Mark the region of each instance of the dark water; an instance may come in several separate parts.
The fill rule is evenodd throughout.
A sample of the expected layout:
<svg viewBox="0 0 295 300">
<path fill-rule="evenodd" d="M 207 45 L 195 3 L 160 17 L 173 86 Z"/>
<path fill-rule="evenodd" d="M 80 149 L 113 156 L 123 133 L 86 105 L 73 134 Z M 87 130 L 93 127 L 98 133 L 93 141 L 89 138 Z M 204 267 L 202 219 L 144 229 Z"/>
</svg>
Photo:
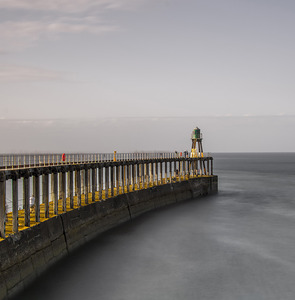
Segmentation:
<svg viewBox="0 0 295 300">
<path fill-rule="evenodd" d="M 53 299 L 150 300 L 161 299 L 166 300 L 183 299 L 249 300 L 253 299 L 278 300 L 295 300 L 295 154 L 215 154 L 215 173 L 219 175 L 219 191 L 218 195 L 194 201 L 190 201 L 152 212 L 107 233 L 101 236 L 77 251 L 53 268 L 43 276 L 30 288 L 17 298 L 24 299 Z"/>
</svg>

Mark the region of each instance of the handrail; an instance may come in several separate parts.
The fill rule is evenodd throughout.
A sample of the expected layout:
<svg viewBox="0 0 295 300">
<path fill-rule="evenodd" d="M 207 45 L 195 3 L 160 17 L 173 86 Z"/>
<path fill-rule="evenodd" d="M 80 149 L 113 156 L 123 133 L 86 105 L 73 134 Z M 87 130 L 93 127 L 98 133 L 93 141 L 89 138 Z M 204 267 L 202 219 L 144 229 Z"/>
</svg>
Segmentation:
<svg viewBox="0 0 295 300">
<path fill-rule="evenodd" d="M 176 152 L 144 152 L 122 153 L 62 153 L 18 154 L 0 154 L 0 170 L 17 169 L 29 168 L 36 167 L 46 166 L 75 164 L 100 162 L 109 161 L 129 161 L 133 160 L 156 159 L 165 159 L 169 158 L 190 157 L 188 152 Z M 199 157 L 209 157 L 212 156 L 208 153 L 203 154 L 199 153 Z"/>
</svg>

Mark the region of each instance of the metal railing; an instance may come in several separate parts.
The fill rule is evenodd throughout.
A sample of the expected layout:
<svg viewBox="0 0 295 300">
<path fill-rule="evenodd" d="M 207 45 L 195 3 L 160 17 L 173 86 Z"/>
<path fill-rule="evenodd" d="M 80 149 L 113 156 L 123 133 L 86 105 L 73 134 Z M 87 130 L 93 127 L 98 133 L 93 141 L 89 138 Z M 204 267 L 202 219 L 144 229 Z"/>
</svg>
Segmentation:
<svg viewBox="0 0 295 300">
<path fill-rule="evenodd" d="M 57 153 L 51 154 L 47 153 L 41 154 L 4 154 L 0 155 L 0 170 L 28 168 L 46 166 L 58 165 L 91 163 L 109 161 L 125 161 L 136 160 L 157 159 L 161 159 L 185 157 L 189 157 L 189 152 L 145 152 L 123 153 L 119 153 L 113 152 L 115 153 Z M 207 153 L 203 154 L 199 153 L 199 157 L 208 157 L 211 155 Z"/>
</svg>

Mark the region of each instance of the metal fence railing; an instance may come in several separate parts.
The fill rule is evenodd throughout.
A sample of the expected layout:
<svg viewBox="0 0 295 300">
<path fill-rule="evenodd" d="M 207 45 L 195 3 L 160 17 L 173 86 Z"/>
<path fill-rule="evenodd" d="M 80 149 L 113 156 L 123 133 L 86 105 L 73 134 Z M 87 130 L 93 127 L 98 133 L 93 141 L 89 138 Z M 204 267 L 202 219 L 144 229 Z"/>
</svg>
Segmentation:
<svg viewBox="0 0 295 300">
<path fill-rule="evenodd" d="M 34 154 L 4 154 L 0 155 L 0 169 L 16 169 L 36 167 L 57 165 L 72 164 L 94 163 L 98 162 L 111 161 L 125 161 L 134 160 L 157 159 L 162 159 L 184 157 L 189 157 L 189 152 L 148 152 L 120 153 L 115 153 L 76 153 Z M 206 157 L 211 156 L 208 154 L 203 154 L 199 153 L 200 157 Z"/>
</svg>

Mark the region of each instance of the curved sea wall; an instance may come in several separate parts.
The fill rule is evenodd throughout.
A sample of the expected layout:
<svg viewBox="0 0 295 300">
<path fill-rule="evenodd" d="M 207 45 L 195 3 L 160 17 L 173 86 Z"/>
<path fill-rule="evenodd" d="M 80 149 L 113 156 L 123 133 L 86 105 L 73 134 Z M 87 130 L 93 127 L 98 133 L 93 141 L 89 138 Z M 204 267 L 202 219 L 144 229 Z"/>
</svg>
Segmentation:
<svg viewBox="0 0 295 300">
<path fill-rule="evenodd" d="M 0 242 L 0 300 L 11 297 L 31 283 L 43 272 L 55 263 L 67 255 L 72 251 L 101 233 L 109 229 L 119 225 L 140 215 L 145 212 L 174 203 L 207 195 L 216 192 L 218 188 L 218 183 L 217 176 L 211 176 L 207 177 L 200 177 L 180 182 L 171 183 L 167 184 L 116 196 L 105 201 L 101 201 L 89 204 L 49 219 L 35 226 L 21 231 L 11 236 Z"/>
</svg>

